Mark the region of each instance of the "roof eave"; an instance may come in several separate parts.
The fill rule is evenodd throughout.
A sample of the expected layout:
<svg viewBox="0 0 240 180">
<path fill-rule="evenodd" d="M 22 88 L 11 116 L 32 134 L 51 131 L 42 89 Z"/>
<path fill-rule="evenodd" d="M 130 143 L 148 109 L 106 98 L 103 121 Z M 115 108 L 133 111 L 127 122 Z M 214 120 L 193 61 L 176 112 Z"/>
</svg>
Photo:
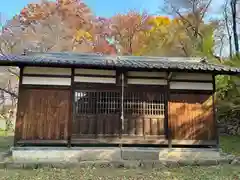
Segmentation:
<svg viewBox="0 0 240 180">
<path fill-rule="evenodd" d="M 210 73 L 216 75 L 240 75 L 240 71 L 229 71 L 219 70 L 221 71 L 213 70 L 193 69 L 187 69 L 167 68 L 160 68 L 152 67 L 154 68 L 148 67 L 150 68 L 132 67 L 121 67 L 109 65 L 103 65 L 83 64 L 81 65 L 69 63 L 58 63 L 50 62 L 52 63 L 42 62 L 27 62 L 7 61 L 2 61 L 0 64 L 0 66 L 15 66 L 19 67 L 28 66 L 50 67 L 67 67 L 72 68 L 70 67 L 88 68 L 92 68 L 103 69 L 101 68 L 110 69 L 115 69 L 134 70 L 149 70 L 162 71 L 181 72 L 193 72 L 191 73 L 197 72 Z"/>
</svg>

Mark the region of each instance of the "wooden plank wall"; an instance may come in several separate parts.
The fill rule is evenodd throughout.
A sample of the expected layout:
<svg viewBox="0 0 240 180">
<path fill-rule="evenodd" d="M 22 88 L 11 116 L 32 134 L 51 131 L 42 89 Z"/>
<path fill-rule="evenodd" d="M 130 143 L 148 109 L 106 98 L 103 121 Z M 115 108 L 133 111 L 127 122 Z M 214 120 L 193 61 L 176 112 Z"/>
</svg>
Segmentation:
<svg viewBox="0 0 240 180">
<path fill-rule="evenodd" d="M 68 136 L 68 131 L 69 113 L 69 106 L 71 102 L 70 99 L 70 90 L 52 89 L 29 89 L 25 88 L 21 89 L 21 93 L 19 99 L 19 103 L 20 103 L 18 111 L 18 118 L 16 130 L 16 138 L 19 140 L 67 140 Z"/>
<path fill-rule="evenodd" d="M 191 94 L 171 93 L 169 103 L 169 127 L 171 130 L 173 139 L 182 140 L 216 140 L 215 134 L 216 130 L 215 126 L 215 122 L 213 114 L 212 96 L 208 94 Z"/>
</svg>

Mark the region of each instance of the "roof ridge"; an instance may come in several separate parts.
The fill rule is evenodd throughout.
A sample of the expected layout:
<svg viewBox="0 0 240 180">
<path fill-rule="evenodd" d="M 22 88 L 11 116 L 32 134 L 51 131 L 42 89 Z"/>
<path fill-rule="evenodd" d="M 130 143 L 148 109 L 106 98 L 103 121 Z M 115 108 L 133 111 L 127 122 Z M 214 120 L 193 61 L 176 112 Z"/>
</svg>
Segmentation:
<svg viewBox="0 0 240 180">
<path fill-rule="evenodd" d="M 151 61 L 158 61 L 156 60 L 165 61 L 179 61 L 177 62 L 181 61 L 182 63 L 182 61 L 186 62 L 184 61 L 197 62 L 201 62 L 203 58 L 199 57 L 165 57 L 149 56 L 120 56 L 120 59 L 125 59 L 125 58 L 130 60 L 138 58 L 138 60 Z"/>
<path fill-rule="evenodd" d="M 148 56 L 135 56 L 117 55 L 107 55 L 96 53 L 88 53 L 66 52 L 48 52 L 44 53 L 40 52 L 27 51 L 26 56 L 42 56 L 40 55 L 46 56 L 50 55 L 51 56 L 74 56 L 95 57 L 101 57 L 113 59 L 115 58 L 118 60 L 124 60 L 128 59 L 130 60 L 134 59 L 148 61 L 158 60 L 165 61 L 182 61 L 201 62 L 203 58 L 201 57 L 166 57 Z"/>
</svg>

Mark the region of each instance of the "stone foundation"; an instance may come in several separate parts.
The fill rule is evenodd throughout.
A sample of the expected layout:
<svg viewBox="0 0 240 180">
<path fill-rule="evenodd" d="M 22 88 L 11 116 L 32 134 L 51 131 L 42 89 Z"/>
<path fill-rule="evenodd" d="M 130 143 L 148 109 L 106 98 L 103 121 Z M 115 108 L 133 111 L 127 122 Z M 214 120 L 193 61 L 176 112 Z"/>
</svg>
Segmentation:
<svg viewBox="0 0 240 180">
<path fill-rule="evenodd" d="M 33 162 L 70 162 L 74 163 L 84 161 L 96 161 L 101 160 L 106 161 L 121 160 L 121 150 L 118 148 L 90 148 L 92 147 L 86 148 L 64 148 L 56 147 L 52 148 L 46 147 L 47 148 L 39 147 L 30 147 L 26 148 L 14 148 L 12 151 L 12 156 L 13 160 L 17 162 L 19 161 L 24 162 L 22 161 Z"/>
<path fill-rule="evenodd" d="M 222 153 L 215 149 L 198 149 L 190 148 L 186 149 L 182 148 L 174 148 L 170 149 L 166 148 L 109 148 L 96 148 L 92 147 L 86 148 L 66 148 L 51 147 L 53 148 L 45 147 L 18 147 L 12 149 L 12 155 L 0 162 L 0 168 L 43 168 L 41 167 L 60 168 L 84 167 L 109 168 L 111 167 L 116 168 L 158 168 L 186 166 L 190 165 L 193 166 L 208 166 L 225 164 L 240 165 L 240 157 L 235 157 L 235 156 Z"/>
<path fill-rule="evenodd" d="M 15 162 L 68 162 L 75 163 L 87 161 L 134 161 L 150 161 L 173 160 L 193 160 L 193 161 L 205 159 L 215 159 L 220 158 L 220 153 L 215 149 L 196 149 L 192 148 L 188 149 L 180 148 L 174 148 L 170 149 L 166 148 L 123 148 L 113 147 L 115 148 L 108 147 L 104 148 L 84 147 L 85 148 L 75 147 L 70 148 L 60 147 L 19 147 L 12 150 L 12 160 Z"/>
</svg>

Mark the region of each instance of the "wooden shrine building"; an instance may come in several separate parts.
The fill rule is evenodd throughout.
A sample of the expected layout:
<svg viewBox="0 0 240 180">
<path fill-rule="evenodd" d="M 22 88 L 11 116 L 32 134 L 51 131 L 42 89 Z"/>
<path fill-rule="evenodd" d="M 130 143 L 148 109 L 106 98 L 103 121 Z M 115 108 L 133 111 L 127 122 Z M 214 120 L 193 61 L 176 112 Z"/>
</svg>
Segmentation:
<svg viewBox="0 0 240 180">
<path fill-rule="evenodd" d="M 69 146 L 80 145 L 133 145 L 162 146 L 171 144 L 173 146 L 182 145 L 187 146 L 198 145 L 214 147 L 218 147 L 218 138 L 214 95 L 215 89 L 215 76 L 219 74 L 236 75 L 240 73 L 240 69 L 219 65 L 215 65 L 199 58 L 176 58 L 117 56 L 104 56 L 92 54 L 52 53 L 33 53 L 19 56 L 11 55 L 0 56 L 0 66 L 18 66 L 20 70 L 19 93 L 15 135 L 15 146 L 26 145 L 64 145 Z"/>
</svg>

